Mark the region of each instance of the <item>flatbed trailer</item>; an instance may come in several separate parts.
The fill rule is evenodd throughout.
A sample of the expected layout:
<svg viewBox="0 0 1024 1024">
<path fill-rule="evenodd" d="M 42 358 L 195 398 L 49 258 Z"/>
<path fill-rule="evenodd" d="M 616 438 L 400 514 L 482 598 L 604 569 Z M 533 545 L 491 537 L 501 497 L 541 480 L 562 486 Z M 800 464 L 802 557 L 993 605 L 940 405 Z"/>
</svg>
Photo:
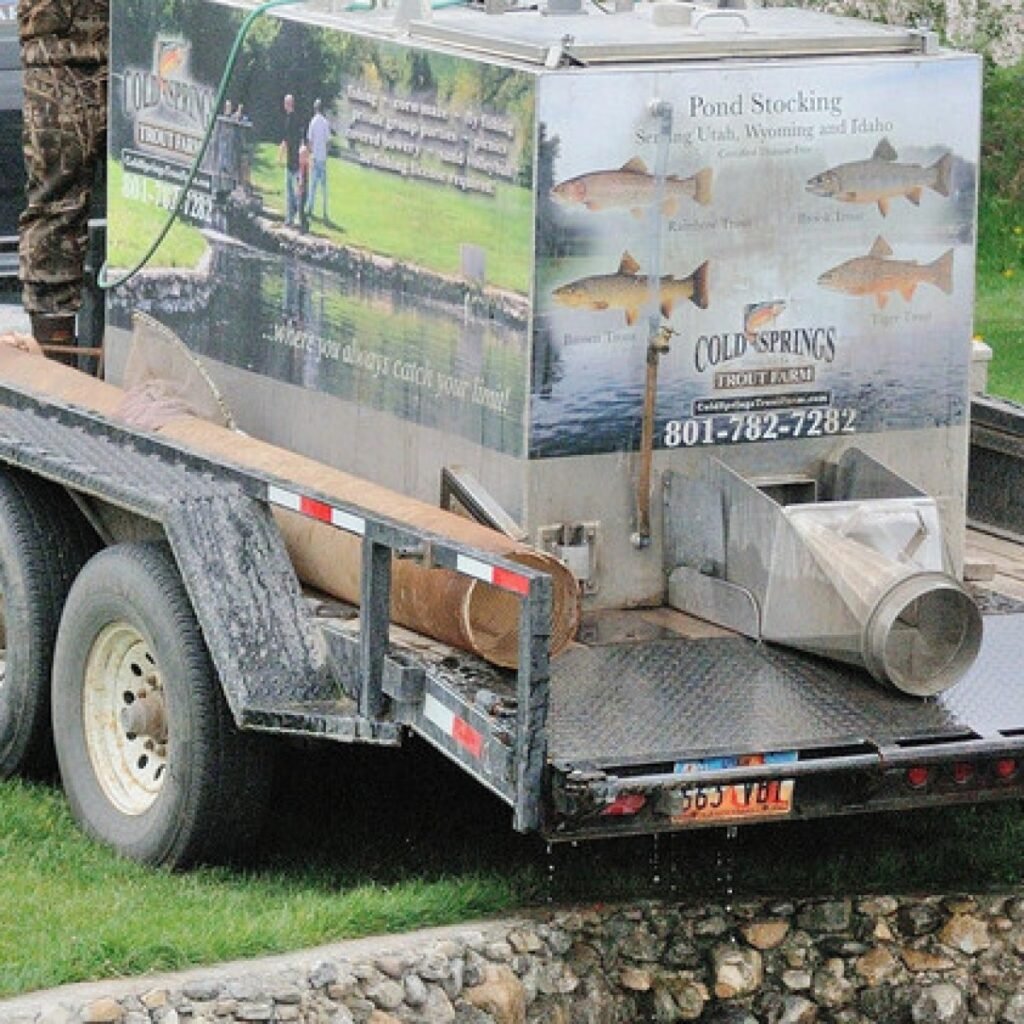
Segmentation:
<svg viewBox="0 0 1024 1024">
<path fill-rule="evenodd" d="M 245 845 L 265 808 L 275 738 L 393 747 L 415 733 L 509 806 L 513 828 L 568 840 L 1007 799 L 1024 794 L 1024 588 L 1014 579 L 1021 501 L 1020 409 L 969 394 L 981 76 L 978 58 L 944 49 L 932 33 L 756 4 L 622 3 L 353 4 L 190 0 L 142 21 L 127 0 L 113 0 L 107 280 L 123 278 L 107 300 L 103 382 L 0 351 L 0 571 L 7 647 L 0 711 L 0 775 L 58 764 L 73 812 L 87 831 L 139 861 L 182 866 Z M 142 380 L 217 399 L 197 431 L 130 426 L 114 406 Z M 482 592 L 483 634 L 511 607 L 510 649 L 463 641 L 467 605 L 415 591 L 423 616 L 398 616 L 410 569 L 420 580 L 457 579 Z M 145 207 L 177 211 L 181 243 L 128 274 Z M 271 19 L 238 82 L 215 78 L 260 13 Z M 282 140 L 313 163 L 268 171 Z M 344 538 L 344 586 L 331 572 Z M 304 140 L 292 114 L 312 115 Z M 292 522 L 311 532 L 297 549 Z"/>
<path fill-rule="evenodd" d="M 0 461 L 36 511 L 69 494 L 82 531 L 97 530 L 93 545 L 169 545 L 235 726 L 242 731 L 352 744 L 396 746 L 410 733 L 421 736 L 510 806 L 515 829 L 541 832 L 553 840 L 663 832 L 707 825 L 816 817 L 1020 797 L 1024 789 L 1024 699 L 1015 670 L 1024 654 L 1024 558 L 1015 542 L 974 529 L 967 544 L 972 561 L 990 563 L 995 577 L 977 592 L 984 611 L 984 642 L 975 664 L 955 687 L 925 701 L 879 685 L 861 670 L 744 637 L 668 608 L 599 612 L 586 616 L 575 644 L 553 662 L 546 657 L 550 590 L 545 575 L 372 516 L 358 506 L 340 507 L 322 494 L 296 495 L 283 480 L 197 455 L 151 434 L 9 384 L 0 387 Z M 488 566 L 514 573 L 521 603 L 522 657 L 518 670 L 501 670 L 472 655 L 388 624 L 386 599 L 392 553 L 430 546 L 434 562 L 480 573 Z M 369 614 L 300 587 L 269 514 L 275 504 L 295 507 L 361 531 L 366 571 L 362 604 Z M 187 863 L 206 846 L 197 835 L 187 845 L 143 858 Z M 4 547 L 6 587 L 20 569 Z M 88 818 L 84 826 L 116 844 L 121 841 Z M 8 666 L 21 639 L 8 631 Z M 5 740 L 18 723 L 7 708 Z"/>
</svg>

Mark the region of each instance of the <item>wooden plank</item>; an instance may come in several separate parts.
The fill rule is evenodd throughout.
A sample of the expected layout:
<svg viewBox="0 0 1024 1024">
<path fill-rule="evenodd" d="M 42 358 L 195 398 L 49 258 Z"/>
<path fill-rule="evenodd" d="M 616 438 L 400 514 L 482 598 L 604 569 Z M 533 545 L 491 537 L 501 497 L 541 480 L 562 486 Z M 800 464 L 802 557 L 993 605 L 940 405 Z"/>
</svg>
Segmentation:
<svg viewBox="0 0 1024 1024">
<path fill-rule="evenodd" d="M 1024 546 L 1011 540 L 975 529 L 969 529 L 966 536 L 965 557 L 967 562 L 992 564 L 995 573 L 992 579 L 981 584 L 983 588 L 1024 602 Z"/>
<path fill-rule="evenodd" d="M 995 567 L 996 577 L 1010 577 L 1024 581 L 1024 547 L 1011 541 L 975 530 L 970 530 L 967 535 L 966 556 L 969 561 L 992 562 Z"/>
</svg>

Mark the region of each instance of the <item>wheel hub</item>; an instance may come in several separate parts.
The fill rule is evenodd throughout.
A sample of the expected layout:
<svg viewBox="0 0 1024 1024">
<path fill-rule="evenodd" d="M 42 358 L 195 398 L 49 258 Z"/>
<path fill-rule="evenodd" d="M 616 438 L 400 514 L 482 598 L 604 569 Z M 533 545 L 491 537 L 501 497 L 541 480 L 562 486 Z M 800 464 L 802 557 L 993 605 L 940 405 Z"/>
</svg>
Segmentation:
<svg viewBox="0 0 1024 1024">
<path fill-rule="evenodd" d="M 147 641 L 135 627 L 124 622 L 107 625 L 95 639 L 86 662 L 83 707 L 86 745 L 97 778 L 108 799 L 123 813 L 134 815 L 144 813 L 156 800 L 166 779 L 168 732 L 166 707 L 161 676 Z"/>
</svg>

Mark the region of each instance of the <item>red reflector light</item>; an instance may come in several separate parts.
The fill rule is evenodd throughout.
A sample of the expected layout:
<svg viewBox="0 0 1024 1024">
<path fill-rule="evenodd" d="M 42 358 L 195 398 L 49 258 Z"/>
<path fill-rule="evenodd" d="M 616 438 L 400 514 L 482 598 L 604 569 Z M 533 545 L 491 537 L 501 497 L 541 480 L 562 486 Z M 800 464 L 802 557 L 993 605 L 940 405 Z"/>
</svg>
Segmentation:
<svg viewBox="0 0 1024 1024">
<path fill-rule="evenodd" d="M 958 784 L 964 784 L 970 781 L 973 777 L 975 773 L 975 766 L 969 762 L 956 762 L 953 767 L 953 773 L 954 781 Z"/>
<path fill-rule="evenodd" d="M 906 777 L 907 783 L 913 788 L 921 788 L 927 785 L 930 780 L 930 770 L 924 766 L 916 766 L 907 770 Z"/>
<path fill-rule="evenodd" d="M 628 816 L 636 813 L 646 804 L 646 797 L 641 794 L 621 794 L 614 801 L 602 810 L 601 814 L 605 816 Z"/>
<path fill-rule="evenodd" d="M 994 767 L 994 772 L 997 778 L 1003 780 L 1007 780 L 1013 777 L 1018 772 L 1018 763 L 1015 759 L 1007 758 L 996 760 Z"/>
</svg>

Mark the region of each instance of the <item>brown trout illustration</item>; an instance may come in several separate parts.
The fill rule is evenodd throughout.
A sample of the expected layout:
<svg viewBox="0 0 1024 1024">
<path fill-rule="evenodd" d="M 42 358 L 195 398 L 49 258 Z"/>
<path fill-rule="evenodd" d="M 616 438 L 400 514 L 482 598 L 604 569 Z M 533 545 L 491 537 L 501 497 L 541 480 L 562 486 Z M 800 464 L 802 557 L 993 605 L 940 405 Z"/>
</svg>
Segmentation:
<svg viewBox="0 0 1024 1024">
<path fill-rule="evenodd" d="M 570 282 L 554 290 L 553 297 L 562 306 L 595 310 L 624 309 L 627 324 L 632 325 L 637 319 L 641 310 L 650 301 L 651 295 L 649 277 L 639 274 L 639 265 L 627 250 L 623 255 L 617 272 L 613 274 L 597 275 Z M 700 308 L 708 308 L 708 264 L 706 260 L 689 275 L 683 278 L 666 275 L 659 279 L 658 298 L 661 314 L 668 318 L 677 302 L 688 300 Z"/>
<path fill-rule="evenodd" d="M 554 186 L 551 191 L 558 200 L 568 205 L 580 204 L 593 211 L 615 208 L 628 208 L 635 217 L 642 217 L 659 197 L 657 178 L 649 173 L 644 161 L 635 156 L 620 168 L 590 172 L 564 181 Z M 666 176 L 660 196 L 660 208 L 663 215 L 670 216 L 678 212 L 681 198 L 688 198 L 704 206 L 712 201 L 712 168 L 705 168 L 690 177 L 673 175 Z"/>
<path fill-rule="evenodd" d="M 950 194 L 953 157 L 948 153 L 928 167 L 916 164 L 896 164 L 897 153 L 886 138 L 877 145 L 870 159 L 841 164 L 827 170 L 809 180 L 805 189 L 813 194 L 851 203 L 876 203 L 883 217 L 888 214 L 890 200 L 901 196 L 918 206 L 925 187 L 947 198 Z"/>
<path fill-rule="evenodd" d="M 890 293 L 897 292 L 908 302 L 912 299 L 917 285 L 924 283 L 930 284 L 951 295 L 953 289 L 953 250 L 950 249 L 932 263 L 926 264 L 890 259 L 893 251 L 883 237 L 879 236 L 867 256 L 856 257 L 826 271 L 818 279 L 818 284 L 826 288 L 857 296 L 874 296 L 879 308 L 885 308 Z"/>
<path fill-rule="evenodd" d="M 774 322 L 786 308 L 786 302 L 778 300 L 748 304 L 744 310 L 744 335 L 748 341 L 753 341 L 759 332 Z"/>
</svg>

